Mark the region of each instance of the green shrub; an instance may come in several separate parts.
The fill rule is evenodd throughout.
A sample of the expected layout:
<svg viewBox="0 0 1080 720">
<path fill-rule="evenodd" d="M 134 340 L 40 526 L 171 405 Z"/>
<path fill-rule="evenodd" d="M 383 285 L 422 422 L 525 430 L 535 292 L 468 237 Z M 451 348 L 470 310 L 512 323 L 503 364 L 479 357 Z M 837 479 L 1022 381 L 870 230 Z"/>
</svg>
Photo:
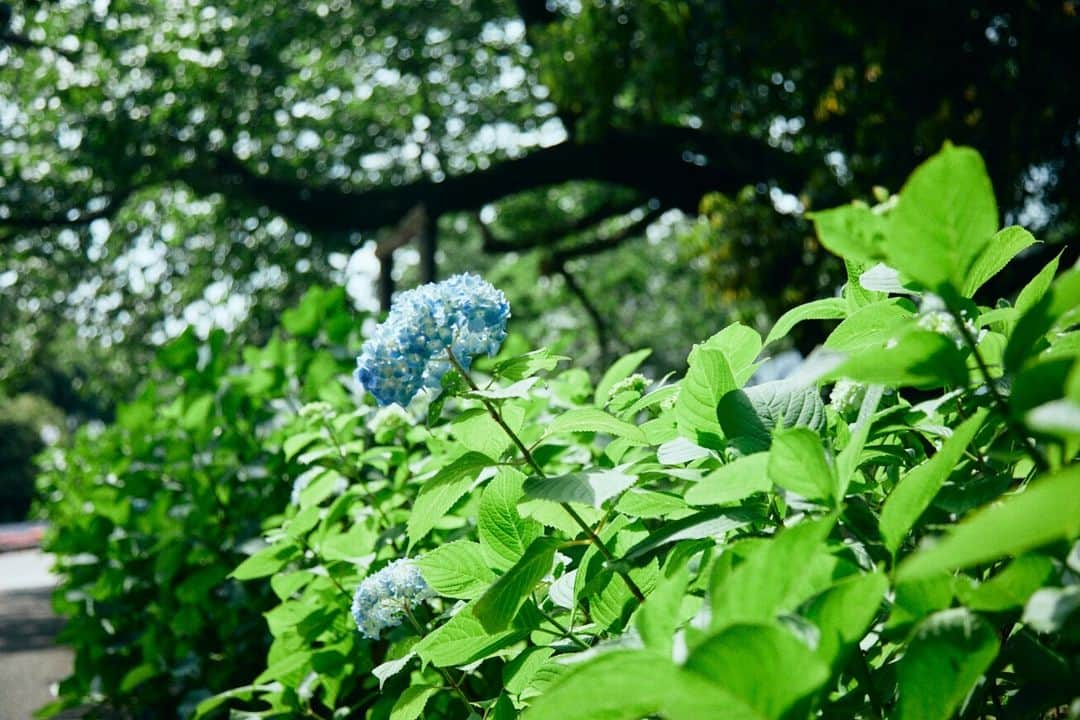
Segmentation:
<svg viewBox="0 0 1080 720">
<path fill-rule="evenodd" d="M 279 417 L 274 432 L 256 433 L 252 456 L 224 459 L 184 487 L 231 481 L 230 473 L 257 462 L 294 487 L 289 504 L 220 497 L 223 512 L 248 518 L 250 534 L 198 530 L 219 545 L 249 552 L 225 580 L 218 574 L 204 586 L 219 599 L 204 619 L 211 641 L 181 651 L 161 616 L 140 619 L 145 632 L 170 637 L 170 648 L 123 646 L 173 678 L 181 658 L 229 662 L 236 685 L 198 703 L 197 717 L 527 718 L 552 719 L 880 717 L 1050 717 L 1071 703 L 1080 681 L 1080 545 L 1080 421 L 1080 270 L 1049 265 L 1010 303 L 983 304 L 977 290 L 1035 239 L 1018 227 L 999 231 L 994 198 L 978 155 L 948 146 L 914 174 L 899 196 L 881 207 L 854 205 L 814 215 L 821 243 L 848 264 L 843 295 L 799 306 L 783 316 L 767 339 L 741 324 L 729 326 L 689 351 L 687 374 L 677 383 L 635 376 L 648 351 L 623 357 L 597 382 L 544 350 L 479 363 L 469 374 L 451 370 L 432 404 L 379 410 L 350 398 L 332 374 L 305 382 L 321 401 Z M 758 361 L 800 321 L 838 321 L 822 348 L 786 380 L 750 386 Z M 79 521 L 112 524 L 93 535 L 93 557 L 109 563 L 113 600 L 147 574 L 108 537 L 119 524 L 98 512 Z M 108 644 L 94 603 L 73 604 L 81 659 Z M 98 589 L 77 578 L 79 545 L 62 525 L 55 542 L 70 556 L 68 594 Z M 360 584 L 360 611 L 382 598 L 376 639 L 360 633 L 349 611 Z M 161 436 L 180 456 L 207 451 L 203 422 L 187 436 Z M 113 679 L 102 694 L 141 709 L 149 701 Z M 154 584 L 158 606 L 176 609 L 182 583 Z M 227 680 L 203 675 L 198 690 L 222 691 Z M 185 531 L 157 541 L 163 549 L 195 536 Z M 126 448 L 122 423 L 110 459 Z M 244 425 L 254 404 L 228 421 Z M 113 499 L 128 497 L 102 481 Z"/>
<path fill-rule="evenodd" d="M 0 522 L 20 521 L 27 517 L 34 497 L 36 470 L 34 458 L 46 445 L 43 435 L 50 435 L 60 438 L 64 425 L 64 415 L 44 398 L 30 394 L 21 394 L 6 400 L 0 399 Z"/>
<path fill-rule="evenodd" d="M 201 344 L 190 330 L 163 347 L 157 360 L 161 374 L 170 380 L 142 388 L 137 399 L 119 408 L 116 423 L 102 432 L 87 428 L 76 434 L 71 449 L 48 456 L 40 485 L 50 526 L 44 549 L 57 555 L 62 581 L 54 597 L 55 608 L 70 620 L 60 639 L 76 649 L 75 673 L 60 684 L 61 698 L 52 708 L 96 703 L 140 717 L 189 716 L 199 700 L 255 677 L 268 643 L 260 613 L 274 605 L 270 587 L 228 581 L 226 577 L 260 533 L 262 521 L 286 507 L 297 468 L 280 450 L 281 430 L 296 405 L 321 398 L 347 402 L 338 374 L 347 374 L 354 360 L 340 351 L 360 322 L 348 311 L 343 291 L 312 290 L 282 321 L 286 332 L 261 348 L 230 347 L 227 334 L 217 329 Z"/>
</svg>

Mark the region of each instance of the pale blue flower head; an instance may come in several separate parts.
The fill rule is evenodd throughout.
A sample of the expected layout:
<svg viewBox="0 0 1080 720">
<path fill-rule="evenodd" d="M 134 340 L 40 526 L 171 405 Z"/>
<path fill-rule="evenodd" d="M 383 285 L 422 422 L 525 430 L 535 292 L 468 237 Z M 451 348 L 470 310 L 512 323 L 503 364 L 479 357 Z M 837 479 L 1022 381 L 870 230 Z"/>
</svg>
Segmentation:
<svg viewBox="0 0 1080 720">
<path fill-rule="evenodd" d="M 422 576 L 419 569 L 411 559 L 403 558 L 394 561 L 382 569 L 364 579 L 356 589 L 352 605 L 352 615 L 361 634 L 368 639 L 378 639 L 383 630 L 399 625 L 403 619 L 406 606 L 412 607 L 435 595 Z"/>
<path fill-rule="evenodd" d="M 423 387 L 438 391 L 443 376 L 451 367 L 446 353 L 451 349 L 456 360 L 467 369 L 475 356 L 496 354 L 506 336 L 506 322 L 511 312 L 504 294 L 475 274 L 459 274 L 438 283 L 430 283 L 400 294 L 395 300 L 386 321 L 379 325 L 363 345 L 357 361 L 356 380 L 383 405 L 395 403 L 405 406 Z"/>
</svg>

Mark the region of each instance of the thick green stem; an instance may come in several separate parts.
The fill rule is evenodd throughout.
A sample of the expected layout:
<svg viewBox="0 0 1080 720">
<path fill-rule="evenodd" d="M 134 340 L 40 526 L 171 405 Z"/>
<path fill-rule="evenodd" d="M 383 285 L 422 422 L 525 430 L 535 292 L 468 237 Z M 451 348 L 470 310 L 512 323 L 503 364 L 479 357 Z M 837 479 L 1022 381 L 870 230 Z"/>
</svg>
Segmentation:
<svg viewBox="0 0 1080 720">
<path fill-rule="evenodd" d="M 645 596 L 641 589 L 625 570 L 617 567 L 617 560 L 594 530 L 566 501 L 558 503 L 583 531 L 612 568 L 623 580 L 639 604 L 645 602 Z M 490 416 L 498 424 L 517 447 L 530 468 L 541 478 L 548 477 L 525 444 L 503 419 L 495 405 L 485 398 L 480 399 Z M 447 353 L 450 362 L 462 376 L 473 391 L 479 391 L 479 388 L 468 373 L 457 360 L 452 351 L 448 348 Z"/>
</svg>

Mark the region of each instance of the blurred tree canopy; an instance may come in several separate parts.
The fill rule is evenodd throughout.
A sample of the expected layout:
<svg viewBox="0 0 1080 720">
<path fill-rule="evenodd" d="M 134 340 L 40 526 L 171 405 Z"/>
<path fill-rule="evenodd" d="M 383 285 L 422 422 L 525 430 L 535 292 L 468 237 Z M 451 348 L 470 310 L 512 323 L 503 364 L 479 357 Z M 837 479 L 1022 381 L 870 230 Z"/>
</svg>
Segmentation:
<svg viewBox="0 0 1080 720">
<path fill-rule="evenodd" d="M 977 147 L 985 157 L 1008 221 L 1022 220 L 1048 243 L 1029 258 L 1033 266 L 1075 234 L 1080 217 L 1080 101 L 1070 63 L 1080 36 L 1077 2 L 729 2 L 720 0 L 166 0 L 16 0 L 0 3 L 0 317 L 0 392 L 37 391 L 73 413 L 101 414 L 139 378 L 151 349 L 190 324 L 233 328 L 239 341 L 259 341 L 309 284 L 329 280 L 346 283 L 360 306 L 372 309 L 399 283 L 462 269 L 481 268 L 506 289 L 535 341 L 578 328 L 575 341 L 595 356 L 650 344 L 660 367 L 681 363 L 687 342 L 734 316 L 761 325 L 785 306 L 834 289 L 839 272 L 818 250 L 801 215 L 806 209 L 870 195 L 876 183 L 895 191 L 914 165 L 949 139 Z"/>
</svg>

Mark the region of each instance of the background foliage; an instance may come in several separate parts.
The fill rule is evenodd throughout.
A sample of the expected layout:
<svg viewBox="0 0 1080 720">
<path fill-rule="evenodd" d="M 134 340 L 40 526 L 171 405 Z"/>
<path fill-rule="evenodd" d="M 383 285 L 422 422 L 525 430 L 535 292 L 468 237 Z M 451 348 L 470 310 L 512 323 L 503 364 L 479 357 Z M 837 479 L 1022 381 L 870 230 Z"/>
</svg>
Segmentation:
<svg viewBox="0 0 1080 720">
<path fill-rule="evenodd" d="M 1049 247 L 1075 234 L 1078 103 L 1068 62 L 1080 25 L 1074 2 L 835 3 L 754 4 L 708 0 L 516 0 L 307 1 L 303 2 L 138 0 L 9 2 L 0 36 L 0 313 L 0 388 L 7 396 L 35 391 L 77 417 L 105 417 L 151 369 L 153 350 L 194 322 L 203 338 L 216 326 L 261 345 L 309 284 L 351 281 L 350 291 L 370 310 L 374 301 L 375 243 L 405 237 L 395 271 L 400 283 L 427 276 L 435 259 L 443 272 L 482 268 L 508 292 L 532 342 L 547 345 L 566 330 L 594 370 L 638 346 L 654 346 L 654 370 L 682 369 L 684 347 L 709 333 L 722 319 L 741 320 L 761 331 L 787 306 L 830 292 L 843 280 L 842 267 L 817 248 L 800 211 L 870 196 L 874 182 L 895 190 L 910 169 L 949 138 L 982 150 L 1009 223 L 1021 218 L 1048 243 L 1021 262 L 1029 275 L 1055 254 Z M 402 220 L 423 204 L 433 229 L 416 238 Z M 793 340 L 805 351 L 821 339 L 820 333 L 799 327 Z M 1019 289 L 1008 274 L 997 278 L 1003 296 Z"/>
</svg>

